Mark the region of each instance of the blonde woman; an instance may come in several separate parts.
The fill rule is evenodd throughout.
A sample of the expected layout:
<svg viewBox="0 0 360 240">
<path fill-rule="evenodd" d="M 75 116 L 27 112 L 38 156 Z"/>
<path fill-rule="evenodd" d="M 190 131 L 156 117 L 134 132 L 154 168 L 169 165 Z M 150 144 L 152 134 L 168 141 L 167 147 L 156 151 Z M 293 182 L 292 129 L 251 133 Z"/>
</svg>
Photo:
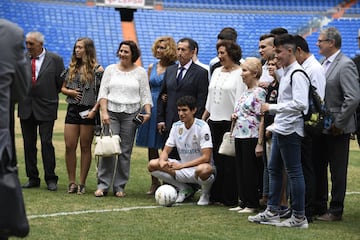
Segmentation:
<svg viewBox="0 0 360 240">
<path fill-rule="evenodd" d="M 261 158 L 263 150 L 263 117 L 261 113 L 261 104 L 265 102 L 266 91 L 257 85 L 262 72 L 262 66 L 260 60 L 253 57 L 245 58 L 245 62 L 241 64 L 242 70 L 242 79 L 247 86 L 247 90 L 242 95 L 236 102 L 232 119 L 236 121 L 234 126 L 233 135 L 235 137 L 236 161 L 236 171 L 238 182 L 238 186 L 239 196 L 242 203 L 239 213 L 251 213 L 256 211 L 259 206 L 259 190 L 262 184 L 263 163 Z"/>
<path fill-rule="evenodd" d="M 100 79 L 95 80 L 96 72 L 103 72 L 104 70 L 98 63 L 96 59 L 96 52 L 94 43 L 90 38 L 84 37 L 79 39 L 74 43 L 73 51 L 69 68 L 65 76 L 65 80 L 60 91 L 67 96 L 66 101 L 68 105 L 67 111 L 65 119 L 64 136 L 66 148 L 65 156 L 68 175 L 69 180 L 68 193 L 73 193 L 84 194 L 86 181 L 92 158 L 91 151 L 95 121 L 95 117 L 100 104 L 96 103 L 97 98 L 96 93 L 98 89 L 95 83 L 100 81 Z M 76 151 L 79 139 L 81 149 L 80 174 L 79 185 L 76 184 Z"/>
<path fill-rule="evenodd" d="M 147 122 L 141 125 L 138 129 L 136 139 L 136 146 L 148 147 L 148 160 L 155 159 L 159 158 L 159 149 L 163 149 L 166 140 L 164 136 L 157 131 L 157 121 L 156 117 L 157 111 L 157 101 L 160 91 L 164 76 L 165 71 L 167 67 L 174 64 L 177 59 L 176 50 L 177 48 L 176 43 L 172 37 L 166 36 L 162 36 L 155 40 L 152 46 L 152 51 L 153 55 L 158 61 L 149 65 L 148 70 L 149 83 L 150 85 L 152 100 L 154 105 L 151 110 L 151 114 L 153 117 Z M 156 190 L 160 185 L 159 180 L 155 177 L 151 175 L 151 185 L 149 190 L 146 194 L 150 195 L 154 194 Z"/>
</svg>

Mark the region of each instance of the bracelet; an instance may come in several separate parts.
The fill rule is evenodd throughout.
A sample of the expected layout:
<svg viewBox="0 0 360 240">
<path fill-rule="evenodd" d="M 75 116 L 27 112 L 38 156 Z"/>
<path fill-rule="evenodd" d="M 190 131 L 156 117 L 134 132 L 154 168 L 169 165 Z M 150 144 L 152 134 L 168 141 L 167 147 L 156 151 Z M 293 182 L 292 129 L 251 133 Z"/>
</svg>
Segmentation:
<svg viewBox="0 0 360 240">
<path fill-rule="evenodd" d="M 260 142 L 257 142 L 258 145 L 262 145 L 264 143 Z"/>
</svg>

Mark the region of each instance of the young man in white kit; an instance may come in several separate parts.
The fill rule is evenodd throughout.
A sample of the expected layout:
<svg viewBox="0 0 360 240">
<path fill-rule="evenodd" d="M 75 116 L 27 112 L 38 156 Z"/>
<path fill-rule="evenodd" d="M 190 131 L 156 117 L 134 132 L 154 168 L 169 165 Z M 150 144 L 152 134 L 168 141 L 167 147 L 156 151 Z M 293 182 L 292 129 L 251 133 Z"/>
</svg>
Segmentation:
<svg viewBox="0 0 360 240">
<path fill-rule="evenodd" d="M 180 203 L 193 194 L 193 189 L 189 184 L 197 184 L 201 185 L 201 195 L 197 205 L 209 205 L 210 189 L 215 177 L 215 168 L 213 164 L 212 153 L 212 143 L 210 130 L 208 124 L 204 121 L 194 117 L 196 110 L 196 99 L 191 96 L 185 96 L 178 99 L 177 104 L 178 108 L 179 120 L 173 124 L 164 148 L 158 159 L 153 159 L 149 162 L 148 169 L 152 176 L 156 177 L 178 188 L 179 192 L 175 203 Z M 169 159 L 168 155 L 175 146 L 178 151 L 181 160 Z"/>
</svg>

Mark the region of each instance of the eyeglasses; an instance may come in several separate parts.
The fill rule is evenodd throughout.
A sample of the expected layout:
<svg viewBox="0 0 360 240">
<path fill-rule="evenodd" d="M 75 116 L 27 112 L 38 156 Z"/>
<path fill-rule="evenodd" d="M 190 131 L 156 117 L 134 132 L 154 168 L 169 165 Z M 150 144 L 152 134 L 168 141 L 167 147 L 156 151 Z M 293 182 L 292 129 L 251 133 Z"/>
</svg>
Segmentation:
<svg viewBox="0 0 360 240">
<path fill-rule="evenodd" d="M 321 43 L 325 41 L 330 41 L 332 39 L 326 39 L 322 40 L 318 39 L 317 42 L 317 43 Z"/>
</svg>

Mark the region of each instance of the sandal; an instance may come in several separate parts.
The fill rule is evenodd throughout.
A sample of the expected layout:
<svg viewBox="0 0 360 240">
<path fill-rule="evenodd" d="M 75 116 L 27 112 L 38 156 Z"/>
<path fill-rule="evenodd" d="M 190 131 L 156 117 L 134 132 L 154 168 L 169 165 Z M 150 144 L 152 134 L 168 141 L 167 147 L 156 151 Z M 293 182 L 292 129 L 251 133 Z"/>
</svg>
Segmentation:
<svg viewBox="0 0 360 240">
<path fill-rule="evenodd" d="M 68 186 L 68 192 L 69 194 L 74 193 L 76 193 L 78 189 L 78 186 L 74 183 L 70 183 Z"/>
<path fill-rule="evenodd" d="M 85 185 L 81 184 L 79 185 L 78 186 L 77 193 L 78 195 L 85 194 L 86 190 L 85 192 Z"/>
<path fill-rule="evenodd" d="M 101 189 L 97 189 L 94 193 L 95 197 L 103 197 L 107 195 L 107 191 L 105 191 Z"/>
<path fill-rule="evenodd" d="M 126 193 L 121 191 L 117 192 L 113 195 L 116 197 L 122 198 L 126 196 Z"/>
</svg>

